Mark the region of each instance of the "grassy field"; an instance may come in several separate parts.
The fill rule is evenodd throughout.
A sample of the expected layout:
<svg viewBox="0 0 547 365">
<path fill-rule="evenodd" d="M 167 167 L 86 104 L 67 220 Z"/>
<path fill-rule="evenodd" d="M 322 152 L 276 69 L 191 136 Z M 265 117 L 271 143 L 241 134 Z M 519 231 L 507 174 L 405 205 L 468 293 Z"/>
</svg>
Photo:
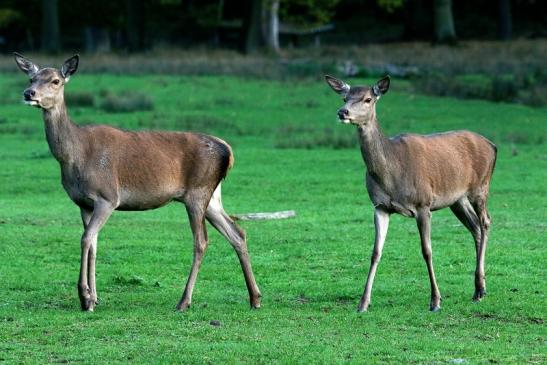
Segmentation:
<svg viewBox="0 0 547 365">
<path fill-rule="evenodd" d="M 479 304 L 472 303 L 474 262 L 474 246 L 470 235 L 447 209 L 434 213 L 432 234 L 434 261 L 443 300 L 441 313 L 429 313 L 429 284 L 414 220 L 393 216 L 369 311 L 360 315 L 355 312 L 368 269 L 373 237 L 372 207 L 363 186 L 364 166 L 357 146 L 354 128 L 335 123 L 335 111 L 342 103 L 322 81 L 277 82 L 225 77 L 206 77 L 75 75 L 66 89 L 71 117 L 78 123 L 105 123 L 130 129 L 196 130 L 218 135 L 232 144 L 236 157 L 235 167 L 223 184 L 224 206 L 231 213 L 295 209 L 298 217 L 289 220 L 244 222 L 254 268 L 263 296 L 263 309 L 250 311 L 242 274 L 232 247 L 210 228 L 210 245 L 200 271 L 191 309 L 184 313 L 173 312 L 191 266 L 191 236 L 184 207 L 176 203 L 152 212 L 116 212 L 101 233 L 98 249 L 97 285 L 100 304 L 94 313 L 80 312 L 76 288 L 79 265 L 80 213 L 61 188 L 59 166 L 47 150 L 40 110 L 21 105 L 20 98 L 26 79 L 21 73 L 0 75 L 0 307 L 0 363 L 388 363 L 467 364 L 546 363 L 546 228 L 547 108 L 411 95 L 405 82 L 394 79 L 391 91 L 379 103 L 379 120 L 388 135 L 404 132 L 424 133 L 465 128 L 482 133 L 498 144 L 499 152 L 489 205 L 493 223 L 486 264 L 488 297 Z M 116 113 L 116 95 L 128 95 L 138 112 Z"/>
</svg>

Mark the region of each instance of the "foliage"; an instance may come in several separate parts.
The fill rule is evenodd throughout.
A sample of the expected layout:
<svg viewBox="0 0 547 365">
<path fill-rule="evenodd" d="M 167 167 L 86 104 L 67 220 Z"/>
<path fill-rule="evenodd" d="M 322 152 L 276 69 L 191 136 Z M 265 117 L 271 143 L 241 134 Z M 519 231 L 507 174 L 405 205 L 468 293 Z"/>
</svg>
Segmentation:
<svg viewBox="0 0 547 365">
<path fill-rule="evenodd" d="M 335 13 L 335 6 L 342 0 L 291 0 L 287 1 L 281 1 L 280 5 L 279 14 L 281 19 L 286 22 L 299 25 L 302 24 L 309 26 L 323 25 L 331 21 Z"/>
<path fill-rule="evenodd" d="M 22 18 L 21 13 L 16 10 L 8 8 L 0 8 L 0 28 L 2 28 L 8 26 L 13 22 L 19 21 Z"/>
<path fill-rule="evenodd" d="M 386 10 L 391 13 L 397 9 L 401 8 L 404 4 L 404 0 L 378 0 L 378 5 Z"/>
<path fill-rule="evenodd" d="M 400 91 L 401 80 L 393 79 L 390 92 L 379 102 L 378 117 L 388 135 L 404 132 L 423 133 L 465 128 L 485 134 L 498 144 L 499 153 L 488 205 L 493 221 L 486 263 L 488 296 L 478 305 L 471 302 L 475 258 L 472 238 L 447 208 L 433 213 L 432 233 L 435 267 L 443 301 L 441 313 L 428 313 L 429 283 L 414 220 L 394 215 L 373 292 L 373 304 L 368 313 L 355 314 L 369 264 L 373 238 L 372 207 L 363 186 L 363 165 L 358 147 L 337 150 L 327 147 L 308 149 L 276 149 L 277 131 L 286 124 L 305 131 L 296 133 L 305 138 L 307 129 L 331 129 L 355 138 L 355 128 L 337 123 L 335 111 L 343 102 L 321 80 L 280 82 L 231 77 L 86 75 L 79 72 L 66 87 L 66 93 L 91 92 L 98 101 L 104 88 L 117 95 L 127 90 L 145 90 L 154 99 L 154 110 L 137 113 L 110 113 L 94 108 L 69 109 L 69 113 L 78 123 L 104 123 L 133 130 L 143 128 L 181 129 L 188 125 L 199 128 L 200 119 L 212 131 L 216 122 L 225 121 L 213 132 L 233 145 L 236 163 L 223 184 L 223 202 L 229 214 L 294 209 L 298 214 L 293 220 L 244 222 L 255 273 L 263 295 L 263 309 L 249 311 L 245 284 L 234 250 L 209 226 L 210 243 L 197 281 L 192 308 L 183 314 L 174 312 L 192 259 L 191 235 L 184 208 L 174 203 L 158 210 L 143 212 L 115 212 L 99 236 L 97 263 L 99 305 L 94 313 L 80 313 L 76 287 L 82 228 L 78 210 L 61 187 L 58 163 L 48 154 L 40 110 L 22 105 L 18 99 L 25 82 L 23 74 L 0 75 L 0 81 L 16 97 L 0 106 L 0 127 L 27 127 L 26 132 L 0 133 L 0 187 L 0 363 L 225 363 L 288 364 L 297 363 L 444 364 L 547 363 L 545 344 L 545 221 L 543 213 L 547 194 L 545 179 L 547 149 L 544 141 L 538 144 L 538 131 L 544 131 L 546 109 L 481 101 L 422 96 Z M 371 84 L 374 79 L 350 79 L 350 84 Z"/>
<path fill-rule="evenodd" d="M 89 46 L 93 37 L 110 40 L 110 46 L 116 50 L 133 50 L 135 38 L 140 48 L 148 49 L 166 45 L 179 47 L 220 45 L 224 48 L 237 49 L 241 44 L 244 33 L 237 27 L 246 23 L 242 18 L 248 17 L 250 1 L 222 0 L 148 0 L 144 1 L 72 0 L 69 5 L 64 1 L 59 2 L 59 14 L 61 42 L 65 50 L 94 49 Z M 389 40 L 431 40 L 432 27 L 431 10 L 434 1 L 372 0 L 281 0 L 281 20 L 308 27 L 333 22 L 337 27 L 322 38 L 322 44 L 360 44 L 377 43 Z M 22 50 L 38 50 L 42 35 L 42 7 L 50 1 L 32 1 L 2 0 L 0 7 L 1 50 L 5 51 Z M 492 10 L 491 2 L 485 1 L 459 0 L 454 8 L 454 21 L 461 39 L 496 39 L 498 21 L 497 12 Z M 544 15 L 547 11 L 547 1 L 513 1 L 511 8 L 515 26 L 514 33 L 515 38 L 539 39 L 545 36 Z M 220 18 L 227 20 L 226 27 L 218 28 Z"/>
<path fill-rule="evenodd" d="M 208 3 L 204 2 L 198 7 L 192 7 L 190 15 L 196 19 L 196 23 L 203 27 L 208 27 L 208 28 L 217 26 L 220 20 L 219 13 L 220 9 L 217 1 Z"/>
</svg>

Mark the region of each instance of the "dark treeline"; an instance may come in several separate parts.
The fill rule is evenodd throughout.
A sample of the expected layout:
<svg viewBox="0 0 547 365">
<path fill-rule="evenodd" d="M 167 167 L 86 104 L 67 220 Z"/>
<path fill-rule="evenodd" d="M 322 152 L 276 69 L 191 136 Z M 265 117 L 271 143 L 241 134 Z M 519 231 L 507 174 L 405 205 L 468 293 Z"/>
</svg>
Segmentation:
<svg viewBox="0 0 547 365">
<path fill-rule="evenodd" d="M 0 48 L 5 51 L 22 50 L 57 52 L 63 49 L 79 49 L 89 52 L 108 52 L 113 50 L 140 51 L 163 45 L 180 47 L 197 46 L 232 48 L 248 53 L 264 47 L 274 52 L 285 46 L 314 43 L 331 44 L 358 44 L 400 41 L 426 41 L 450 43 L 462 39 L 502 39 L 540 37 L 547 37 L 547 1 L 528 0 L 140 0 L 113 1 L 109 0 L 2 0 L 0 4 Z"/>
</svg>

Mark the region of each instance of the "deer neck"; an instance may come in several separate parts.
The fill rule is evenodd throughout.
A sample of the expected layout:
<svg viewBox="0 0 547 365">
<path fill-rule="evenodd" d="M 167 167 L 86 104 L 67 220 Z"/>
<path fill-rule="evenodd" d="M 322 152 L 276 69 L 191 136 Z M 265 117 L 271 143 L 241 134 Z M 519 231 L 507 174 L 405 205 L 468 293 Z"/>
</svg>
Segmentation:
<svg viewBox="0 0 547 365">
<path fill-rule="evenodd" d="M 74 124 L 70 119 L 63 99 L 61 102 L 56 104 L 52 109 L 43 109 L 43 115 L 45 126 L 46 138 L 52 154 L 60 163 L 68 163 L 72 162 L 77 158 L 81 145 L 79 139 L 79 127 Z"/>
<path fill-rule="evenodd" d="M 367 168 L 368 173 L 377 180 L 383 180 L 387 179 L 389 167 L 388 162 L 390 160 L 391 152 L 391 142 L 381 131 L 375 116 L 371 120 L 364 125 L 358 126 L 358 134 L 362 156 Z"/>
</svg>

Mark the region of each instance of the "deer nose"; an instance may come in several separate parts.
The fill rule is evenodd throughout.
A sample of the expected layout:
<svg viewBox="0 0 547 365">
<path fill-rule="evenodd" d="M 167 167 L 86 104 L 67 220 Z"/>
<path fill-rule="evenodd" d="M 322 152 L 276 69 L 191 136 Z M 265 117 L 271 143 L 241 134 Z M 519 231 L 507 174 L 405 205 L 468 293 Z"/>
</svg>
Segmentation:
<svg viewBox="0 0 547 365">
<path fill-rule="evenodd" d="M 349 115 L 349 111 L 347 109 L 343 108 L 341 109 L 339 109 L 337 113 L 339 118 L 340 119 L 344 119 Z"/>
<path fill-rule="evenodd" d="M 31 100 L 35 95 L 35 91 L 31 89 L 28 89 L 24 91 L 24 96 L 25 100 Z"/>
</svg>

